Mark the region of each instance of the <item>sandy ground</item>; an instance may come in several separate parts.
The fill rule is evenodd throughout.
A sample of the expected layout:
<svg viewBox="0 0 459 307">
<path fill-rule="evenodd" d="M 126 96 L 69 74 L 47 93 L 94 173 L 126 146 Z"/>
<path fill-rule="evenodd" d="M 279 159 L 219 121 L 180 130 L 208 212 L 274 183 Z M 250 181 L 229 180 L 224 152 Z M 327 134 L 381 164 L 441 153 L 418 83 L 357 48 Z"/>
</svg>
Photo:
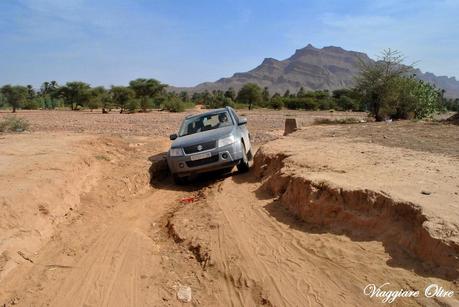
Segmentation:
<svg viewBox="0 0 459 307">
<path fill-rule="evenodd" d="M 31 125 L 31 131 L 57 132 L 74 132 L 92 134 L 116 134 L 120 135 L 166 137 L 178 131 L 181 122 L 186 115 L 202 112 L 207 110 L 193 109 L 182 113 L 175 113 L 156 111 L 152 111 L 148 113 L 123 114 L 113 111 L 108 114 L 101 114 L 100 110 L 90 111 L 29 111 L 21 110 L 15 115 L 27 119 Z M 285 117 L 296 117 L 300 124 L 306 125 L 311 123 L 317 118 L 331 118 L 338 119 L 351 117 L 361 119 L 366 118 L 366 113 L 358 112 L 330 112 L 326 111 L 312 112 L 285 110 L 278 111 L 262 109 L 249 110 L 237 110 L 238 114 L 248 118 L 248 126 L 252 134 L 253 142 L 258 143 L 263 143 L 281 136 L 283 132 Z M 0 117 L 11 116 L 11 112 L 0 111 Z"/>
<path fill-rule="evenodd" d="M 250 174 L 216 174 L 198 178 L 187 186 L 175 186 L 162 170 L 161 155 L 168 147 L 167 131 L 158 132 L 150 119 L 137 123 L 110 126 L 105 122 L 76 134 L 66 124 L 70 119 L 57 118 L 47 123 L 31 117 L 45 114 L 30 112 L 29 116 L 34 133 L 0 135 L 0 305 L 39 306 L 183 306 L 176 296 L 180 286 L 190 286 L 192 293 L 191 305 L 214 306 L 381 306 L 381 298 L 370 298 L 362 293 L 365 285 L 390 283 L 385 290 L 413 289 L 421 292 L 418 298 L 398 298 L 393 306 L 458 306 L 458 251 L 457 247 L 458 161 L 458 126 L 423 123 L 364 124 L 341 126 L 310 126 L 292 135 L 263 145 L 257 154 Z M 432 282 L 455 292 L 453 298 L 424 298 L 423 291 Z M 284 113 L 274 113 L 274 120 L 266 113 L 263 123 L 275 122 L 274 127 L 260 129 L 260 134 L 270 130 L 272 138 L 282 134 Z M 82 127 L 87 119 L 85 114 L 71 127 Z M 178 200 L 191 196 L 195 201 L 186 205 Z M 154 139 L 146 132 L 153 128 Z M 310 122 L 312 118 L 305 116 L 303 122 Z M 54 131 L 46 130 L 52 124 Z"/>
<path fill-rule="evenodd" d="M 222 182 L 203 204 L 187 207 L 173 216 L 174 231 L 186 246 L 194 250 L 199 247 L 201 258 L 208 259 L 207 270 L 215 279 L 214 283 L 220 284 L 215 295 L 222 306 L 253 306 L 258 305 L 283 306 L 381 306 L 381 299 L 364 296 L 363 289 L 369 284 L 381 285 L 389 281 L 386 290 L 417 289 L 423 291 L 429 285 L 434 283 L 457 292 L 458 288 L 455 283 L 443 278 L 438 278 L 433 274 L 417 272 L 411 267 L 418 261 L 406 255 L 395 255 L 383 242 L 376 240 L 364 240 L 315 225 L 303 222 L 296 217 L 270 194 L 263 191 L 257 183 L 246 183 L 252 179 L 248 176 L 230 178 Z M 457 306 L 457 299 L 427 299 L 421 294 L 419 298 L 399 299 L 392 305 L 401 306 Z M 202 216 L 203 210 L 207 216 Z"/>
<path fill-rule="evenodd" d="M 378 232 L 382 234 L 389 225 L 395 236 L 384 240 L 393 243 L 397 241 L 399 246 L 410 250 L 425 261 L 432 261 L 438 266 L 444 265 L 445 273 L 450 273 L 454 279 L 458 276 L 459 260 L 456 255 L 459 250 L 459 173 L 458 160 L 451 157 L 404 149 L 387 147 L 354 140 L 335 138 L 323 138 L 319 140 L 309 140 L 307 136 L 315 129 L 306 129 L 289 137 L 272 142 L 262 148 L 258 163 L 261 175 L 270 177 L 265 184 L 273 193 L 279 195 L 281 199 L 291 210 L 310 223 L 338 227 L 338 231 L 346 231 L 357 238 L 368 236 L 370 232 Z M 310 155 L 320 151 L 322 155 Z M 441 253 L 442 243 L 446 250 Z M 400 222 L 399 227 L 393 222 Z"/>
<path fill-rule="evenodd" d="M 12 259 L 7 263 L 0 263 L 0 278 L 12 268 L 12 264 L 27 254 L 37 251 L 41 244 L 53 234 L 54 226 L 60 223 L 63 217 L 79 200 L 80 194 L 91 186 L 99 167 L 93 164 L 94 157 L 89 156 L 86 146 L 74 146 L 87 138 L 83 136 L 53 135 L 42 136 L 38 135 L 8 135 L 0 138 L 0 184 L 1 188 L 0 201 L 1 208 L 0 215 L 0 227 L 1 233 L 0 250 L 2 254 L 2 259 Z"/>
</svg>

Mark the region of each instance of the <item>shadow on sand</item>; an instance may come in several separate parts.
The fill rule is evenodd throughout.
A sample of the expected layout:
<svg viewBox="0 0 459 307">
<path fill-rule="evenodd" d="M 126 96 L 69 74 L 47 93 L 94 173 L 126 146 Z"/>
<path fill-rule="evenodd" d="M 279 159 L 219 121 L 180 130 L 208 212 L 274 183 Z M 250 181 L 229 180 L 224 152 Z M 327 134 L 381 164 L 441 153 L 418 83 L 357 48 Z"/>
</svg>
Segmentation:
<svg viewBox="0 0 459 307">
<path fill-rule="evenodd" d="M 402 268 L 409 271 L 413 271 L 417 274 L 424 277 L 434 277 L 452 281 L 456 280 L 459 276 L 457 268 L 447 268 L 424 262 L 407 252 L 397 244 L 392 236 L 388 236 L 383 233 L 379 235 L 373 235 L 367 231 L 363 230 L 357 231 L 351 231 L 345 226 L 341 228 L 330 226 L 313 224 L 305 222 L 299 217 L 291 212 L 277 199 L 264 206 L 268 213 L 279 222 L 287 225 L 291 228 L 297 230 L 310 234 L 330 234 L 338 236 L 347 236 L 351 241 L 358 242 L 364 242 L 377 241 L 381 242 L 386 253 L 390 255 L 390 259 L 385 263 L 391 267 Z M 266 191 L 260 191 L 261 199 L 266 199 Z"/>
</svg>

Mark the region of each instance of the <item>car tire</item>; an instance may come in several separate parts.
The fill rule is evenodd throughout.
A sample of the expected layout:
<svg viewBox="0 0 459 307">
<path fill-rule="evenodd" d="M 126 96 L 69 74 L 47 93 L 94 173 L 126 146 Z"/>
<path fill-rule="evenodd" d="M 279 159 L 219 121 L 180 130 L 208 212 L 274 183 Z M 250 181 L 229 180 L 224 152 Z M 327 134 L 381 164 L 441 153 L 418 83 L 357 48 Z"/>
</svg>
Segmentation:
<svg viewBox="0 0 459 307">
<path fill-rule="evenodd" d="M 234 166 L 230 166 L 232 167 L 227 167 L 220 170 L 221 174 L 223 174 L 230 173 L 232 170 Z"/>
<path fill-rule="evenodd" d="M 184 185 L 187 181 L 187 177 L 181 177 L 177 175 L 174 174 L 173 177 L 174 183 L 177 185 Z"/>
<path fill-rule="evenodd" d="M 237 168 L 240 173 L 244 173 L 249 171 L 249 166 L 250 168 L 249 162 L 246 151 L 245 145 L 246 144 L 242 143 L 242 149 L 243 157 L 240 162 L 237 166 Z"/>
<path fill-rule="evenodd" d="M 248 161 L 252 161 L 253 160 L 253 156 L 252 149 L 250 149 L 247 155 L 248 159 Z"/>
</svg>

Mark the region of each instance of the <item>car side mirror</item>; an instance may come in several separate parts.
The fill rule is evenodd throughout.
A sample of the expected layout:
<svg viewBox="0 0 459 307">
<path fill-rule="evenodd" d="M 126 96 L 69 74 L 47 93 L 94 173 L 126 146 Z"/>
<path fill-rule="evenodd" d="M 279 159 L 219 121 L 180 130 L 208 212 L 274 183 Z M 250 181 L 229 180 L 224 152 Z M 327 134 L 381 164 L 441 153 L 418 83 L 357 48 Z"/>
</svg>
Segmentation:
<svg viewBox="0 0 459 307">
<path fill-rule="evenodd" d="M 177 139 L 178 135 L 177 137 L 177 134 L 171 134 L 170 136 L 170 140 L 174 140 Z"/>
<path fill-rule="evenodd" d="M 238 126 L 239 125 L 243 125 L 247 124 L 247 118 L 243 117 L 239 118 Z"/>
</svg>

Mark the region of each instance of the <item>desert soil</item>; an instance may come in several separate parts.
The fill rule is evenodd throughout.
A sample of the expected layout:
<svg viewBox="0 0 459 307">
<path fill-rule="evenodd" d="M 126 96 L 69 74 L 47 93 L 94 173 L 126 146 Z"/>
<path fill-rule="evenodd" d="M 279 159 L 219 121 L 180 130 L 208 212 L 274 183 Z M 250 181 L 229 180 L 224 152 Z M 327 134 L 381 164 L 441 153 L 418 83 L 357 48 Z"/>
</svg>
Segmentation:
<svg viewBox="0 0 459 307">
<path fill-rule="evenodd" d="M 113 111 L 108 114 L 101 114 L 101 110 L 89 111 L 20 111 L 15 115 L 29 121 L 31 131 L 58 132 L 74 132 L 92 134 L 111 134 L 138 136 L 167 137 L 171 134 L 177 132 L 181 122 L 186 115 L 203 112 L 198 108 L 181 113 L 173 113 L 155 110 L 147 113 L 123 114 Z M 298 119 L 299 123 L 305 125 L 310 124 L 317 118 L 329 118 L 336 119 L 349 118 L 366 119 L 366 113 L 360 112 L 330 112 L 326 111 L 312 112 L 286 110 L 278 111 L 261 109 L 249 110 L 238 110 L 239 115 L 248 117 L 248 126 L 251 132 L 254 143 L 262 143 L 282 136 L 285 118 L 294 117 Z M 11 112 L 0 111 L 0 119 L 7 116 L 11 116 Z"/>
<path fill-rule="evenodd" d="M 381 298 L 369 298 L 363 294 L 364 285 L 390 283 L 388 290 L 413 289 L 421 291 L 419 298 L 398 298 L 393 306 L 458 306 L 458 255 L 459 127 L 445 124 L 404 122 L 388 124 L 371 123 L 333 126 L 308 126 L 313 120 L 309 113 L 269 112 L 258 110 L 252 113 L 242 111 L 257 128 L 252 130 L 257 146 L 261 145 L 250 174 L 216 174 L 198 177 L 187 186 L 175 186 L 167 176 L 162 157 L 169 145 L 168 134 L 177 127 L 182 114 L 152 113 L 130 116 L 66 112 L 29 112 L 21 114 L 32 122 L 32 133 L 0 134 L 0 305 L 37 306 L 181 306 L 176 293 L 183 286 L 192 288 L 191 304 L 206 306 L 381 306 Z M 455 292 L 453 298 L 425 298 L 421 293 L 432 282 Z M 282 137 L 283 122 L 286 116 L 299 116 L 305 128 L 287 137 Z M 180 202 L 182 198 L 191 198 L 192 203 Z M 319 117 L 330 115 L 313 113 Z"/>
</svg>

